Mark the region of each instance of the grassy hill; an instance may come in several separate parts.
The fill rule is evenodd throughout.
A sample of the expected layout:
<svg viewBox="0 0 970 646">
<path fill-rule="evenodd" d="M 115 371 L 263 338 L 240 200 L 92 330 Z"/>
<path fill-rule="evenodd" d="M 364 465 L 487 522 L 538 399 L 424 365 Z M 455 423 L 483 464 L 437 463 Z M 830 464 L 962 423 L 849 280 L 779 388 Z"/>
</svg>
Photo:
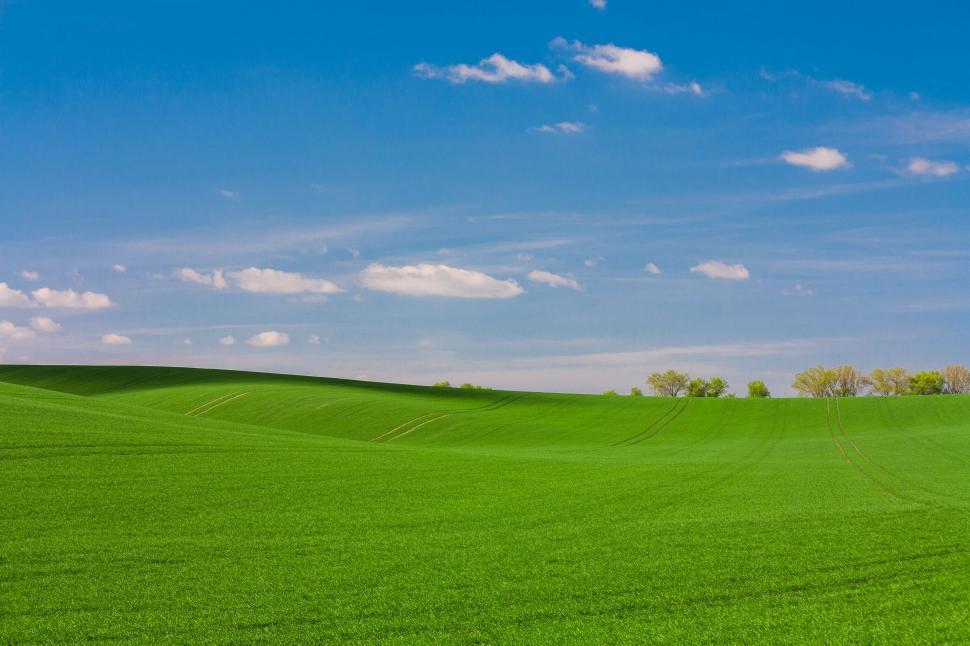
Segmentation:
<svg viewBox="0 0 970 646">
<path fill-rule="evenodd" d="M 209 641 L 554 642 L 959 642 L 970 638 L 970 396 L 818 400 L 682 400 L 440 389 L 266 374 L 173 368 L 0 366 L 0 642 L 76 640 Z"/>
</svg>

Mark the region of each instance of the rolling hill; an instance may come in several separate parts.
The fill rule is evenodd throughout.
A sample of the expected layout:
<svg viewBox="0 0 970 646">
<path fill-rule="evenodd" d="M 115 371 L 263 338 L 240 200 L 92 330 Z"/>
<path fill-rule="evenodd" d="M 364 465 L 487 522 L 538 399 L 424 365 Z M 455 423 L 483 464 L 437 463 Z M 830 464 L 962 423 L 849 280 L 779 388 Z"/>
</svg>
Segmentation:
<svg viewBox="0 0 970 646">
<path fill-rule="evenodd" d="M 446 389 L 243 372 L 147 367 L 0 366 L 0 642 L 107 640 L 163 641 L 540 642 L 962 642 L 970 639 L 970 396 L 832 399 L 663 399 Z"/>
</svg>

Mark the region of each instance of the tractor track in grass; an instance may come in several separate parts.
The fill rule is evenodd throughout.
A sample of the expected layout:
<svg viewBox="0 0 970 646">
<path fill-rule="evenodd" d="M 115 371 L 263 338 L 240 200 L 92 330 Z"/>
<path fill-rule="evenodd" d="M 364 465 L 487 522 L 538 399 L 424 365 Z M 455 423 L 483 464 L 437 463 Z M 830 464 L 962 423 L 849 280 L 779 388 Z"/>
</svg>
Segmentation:
<svg viewBox="0 0 970 646">
<path fill-rule="evenodd" d="M 188 411 L 183 415 L 189 416 L 193 416 L 193 414 L 208 406 L 230 397 L 238 392 L 231 392 L 220 396 L 212 400 L 206 402 Z"/>
<path fill-rule="evenodd" d="M 626 444 L 636 439 L 649 432 L 656 426 L 662 422 L 682 404 L 681 400 L 676 400 L 673 405 L 660 416 L 652 421 L 645 429 L 632 436 L 615 443 L 611 446 L 618 446 Z"/>
<path fill-rule="evenodd" d="M 482 406 L 466 409 L 432 411 L 407 421 L 388 431 L 370 440 L 372 442 L 390 442 L 405 436 L 425 425 L 451 415 L 479 412 L 487 412 L 501 408 L 521 398 L 523 396 L 507 396 Z M 390 436 L 403 429 L 408 429 L 396 435 Z M 406 428 L 415 423 L 417 424 L 410 428 Z"/>
<path fill-rule="evenodd" d="M 907 479 L 890 470 L 881 464 L 872 460 L 848 435 L 845 430 L 842 418 L 838 399 L 836 397 L 835 402 L 836 422 L 840 435 L 845 438 L 856 453 L 867 463 L 879 470 L 889 478 L 909 487 L 916 489 L 931 496 L 937 496 L 958 501 L 965 504 L 967 500 L 944 493 L 934 491 Z M 920 501 L 923 504 L 937 508 L 944 508 L 935 502 Z M 901 497 L 897 493 L 897 497 Z"/>
<path fill-rule="evenodd" d="M 648 429 L 637 438 L 625 444 L 625 446 L 631 446 L 642 442 L 657 436 L 661 432 L 681 416 L 689 405 L 690 401 L 690 397 L 685 397 L 682 404 L 673 415 L 669 417 L 661 424 L 652 429 Z"/>
<path fill-rule="evenodd" d="M 860 458 L 873 465 L 879 467 L 869 459 L 845 433 L 841 423 L 838 407 L 837 398 L 826 398 L 826 417 L 827 427 L 830 437 L 838 448 L 844 460 L 852 469 L 872 486 L 883 494 L 907 503 L 917 504 L 936 509 L 946 508 L 933 501 L 928 501 L 902 494 L 896 489 L 864 470 L 860 464 L 852 458 L 838 438 L 834 430 L 830 399 L 836 400 L 836 424 L 839 428 L 840 432 Z M 884 472 L 897 480 L 902 480 L 885 469 L 881 468 Z"/>
<path fill-rule="evenodd" d="M 205 414 L 218 407 L 246 396 L 250 393 L 248 392 L 242 392 L 240 393 L 232 393 L 227 397 L 220 397 L 189 412 L 184 414 L 187 416 L 196 417 Z"/>
</svg>

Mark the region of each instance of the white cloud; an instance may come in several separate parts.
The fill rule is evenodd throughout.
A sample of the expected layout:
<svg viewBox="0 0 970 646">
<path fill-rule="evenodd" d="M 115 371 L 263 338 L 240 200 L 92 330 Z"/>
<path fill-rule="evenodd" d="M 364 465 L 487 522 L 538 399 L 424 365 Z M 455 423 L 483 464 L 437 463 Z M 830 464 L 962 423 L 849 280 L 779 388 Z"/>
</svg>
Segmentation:
<svg viewBox="0 0 970 646">
<path fill-rule="evenodd" d="M 220 189 L 218 192 L 220 196 L 229 200 L 238 201 L 239 197 L 239 193 L 237 192 L 225 189 Z"/>
<path fill-rule="evenodd" d="M 40 277 L 38 272 L 34 271 L 23 270 L 19 273 L 22 279 L 33 282 L 37 281 Z"/>
<path fill-rule="evenodd" d="M 596 258 L 588 258 L 583 261 L 585 266 L 589 268 L 593 268 L 597 267 L 602 259 L 600 256 Z"/>
<path fill-rule="evenodd" d="M 34 330 L 51 333 L 59 331 L 62 327 L 50 318 L 42 316 L 38 316 L 30 318 L 30 325 Z"/>
<path fill-rule="evenodd" d="M 116 273 L 120 273 L 123 274 L 127 272 L 127 266 L 123 264 L 114 264 L 112 268 Z"/>
<path fill-rule="evenodd" d="M 716 279 L 739 280 L 746 280 L 750 278 L 749 270 L 742 264 L 727 264 L 721 261 L 709 260 L 698 264 L 690 269 L 691 272 L 700 273 L 710 278 Z"/>
<path fill-rule="evenodd" d="M 958 165 L 951 161 L 940 160 L 936 161 L 920 157 L 912 157 L 909 161 L 907 169 L 912 175 L 930 175 L 938 177 L 945 177 L 957 173 L 960 169 Z"/>
<path fill-rule="evenodd" d="M 102 336 L 101 340 L 103 345 L 128 345 L 132 344 L 132 340 L 128 337 L 114 333 L 109 333 Z"/>
<path fill-rule="evenodd" d="M 658 275 L 663 274 L 661 270 L 654 262 L 649 262 L 644 266 L 644 270 L 649 273 L 654 275 Z"/>
<path fill-rule="evenodd" d="M 310 345 L 314 345 L 315 346 L 320 345 L 321 341 L 319 336 L 315 334 L 313 334 L 309 336 L 308 340 L 308 344 Z"/>
<path fill-rule="evenodd" d="M 0 320 L 0 338 L 8 338 L 14 340 L 27 340 L 31 339 L 35 336 L 35 332 L 29 328 L 16 326 L 12 322 L 5 320 Z"/>
<path fill-rule="evenodd" d="M 191 346 L 193 343 L 191 338 L 185 338 L 181 343 L 186 346 Z"/>
<path fill-rule="evenodd" d="M 184 282 L 194 283 L 209 286 L 218 289 L 223 289 L 228 287 L 224 277 L 223 270 L 216 270 L 211 274 L 207 274 L 199 272 L 191 268 L 186 267 L 175 270 L 175 276 Z"/>
<path fill-rule="evenodd" d="M 828 89 L 844 95 L 845 96 L 854 98 L 868 102 L 871 98 L 871 94 L 867 92 L 863 86 L 847 80 L 833 79 L 835 80 L 821 81 L 816 84 Z"/>
<path fill-rule="evenodd" d="M 785 151 L 780 155 L 780 159 L 789 164 L 808 168 L 814 171 L 827 171 L 850 167 L 851 165 L 844 154 L 834 148 L 824 147 L 816 147 L 800 151 Z"/>
<path fill-rule="evenodd" d="M 29 307 L 33 306 L 29 298 L 20 290 L 11 288 L 4 282 L 0 282 L 0 307 Z"/>
<path fill-rule="evenodd" d="M 72 289 L 62 290 L 55 290 L 46 287 L 30 292 L 37 303 L 49 308 L 88 309 L 105 309 L 110 308 L 114 305 L 106 294 L 87 291 L 88 292 L 79 293 Z"/>
<path fill-rule="evenodd" d="M 696 96 L 704 96 L 704 91 L 701 85 L 697 81 L 693 81 L 686 84 L 681 84 L 669 83 L 663 86 L 663 91 L 668 94 L 677 94 L 690 93 Z"/>
<path fill-rule="evenodd" d="M 565 121 L 552 124 L 546 124 L 531 129 L 532 131 L 537 132 L 551 134 L 579 134 L 585 132 L 587 125 L 581 122 L 571 122 Z"/>
<path fill-rule="evenodd" d="M 619 75 L 639 81 L 649 81 L 663 70 L 663 66 L 661 60 L 656 54 L 643 50 L 621 47 L 612 44 L 594 45 L 588 46 L 577 40 L 570 43 L 561 37 L 552 40 L 551 47 L 568 50 L 574 53 L 573 60 L 585 66 L 605 73 Z"/>
<path fill-rule="evenodd" d="M 593 7 L 597 9 L 604 10 L 607 6 L 607 0 L 589 0 L 589 4 Z"/>
<path fill-rule="evenodd" d="M 245 291 L 259 293 L 293 294 L 300 293 L 322 294 L 339 293 L 344 291 L 333 283 L 324 279 L 310 278 L 297 273 L 288 272 L 267 268 L 251 267 L 240 271 L 230 272 L 230 277 L 234 279 L 239 287 Z"/>
<path fill-rule="evenodd" d="M 580 284 L 575 280 L 549 272 L 540 270 L 533 270 L 528 274 L 529 280 L 546 284 L 553 288 L 560 287 L 567 287 L 576 290 L 581 290 Z"/>
<path fill-rule="evenodd" d="M 254 347 L 275 347 L 287 345 L 289 342 L 289 337 L 286 333 L 275 331 L 265 331 L 251 337 L 246 341 L 247 345 Z"/>
<path fill-rule="evenodd" d="M 219 338 L 219 344 L 225 346 L 230 346 L 236 344 L 236 340 L 232 335 L 229 335 Z"/>
<path fill-rule="evenodd" d="M 504 83 L 511 80 L 549 84 L 557 79 L 548 68 L 541 64 L 522 64 L 508 58 L 497 52 L 473 65 L 459 64 L 441 67 L 422 62 L 413 67 L 413 72 L 419 77 L 429 79 L 444 79 L 452 83 L 460 84 L 470 81 L 490 83 Z"/>
<path fill-rule="evenodd" d="M 373 264 L 362 271 L 360 275 L 361 284 L 369 289 L 415 296 L 434 296 L 485 299 L 498 299 L 511 298 L 522 294 L 524 290 L 513 279 L 500 280 L 478 271 L 466 270 L 443 265 L 422 264 L 396 267 Z"/>
</svg>

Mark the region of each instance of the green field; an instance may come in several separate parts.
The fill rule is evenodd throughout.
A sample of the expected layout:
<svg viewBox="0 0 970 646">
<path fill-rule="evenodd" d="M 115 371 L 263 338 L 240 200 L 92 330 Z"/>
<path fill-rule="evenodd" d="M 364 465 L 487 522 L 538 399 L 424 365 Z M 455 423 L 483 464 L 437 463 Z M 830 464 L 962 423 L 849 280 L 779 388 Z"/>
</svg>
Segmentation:
<svg viewBox="0 0 970 646">
<path fill-rule="evenodd" d="M 190 641 L 519 642 L 952 643 L 970 640 L 970 396 L 841 399 L 664 399 L 436 389 L 251 373 L 168 368 L 0 366 L 0 643 L 95 640 Z"/>
</svg>

